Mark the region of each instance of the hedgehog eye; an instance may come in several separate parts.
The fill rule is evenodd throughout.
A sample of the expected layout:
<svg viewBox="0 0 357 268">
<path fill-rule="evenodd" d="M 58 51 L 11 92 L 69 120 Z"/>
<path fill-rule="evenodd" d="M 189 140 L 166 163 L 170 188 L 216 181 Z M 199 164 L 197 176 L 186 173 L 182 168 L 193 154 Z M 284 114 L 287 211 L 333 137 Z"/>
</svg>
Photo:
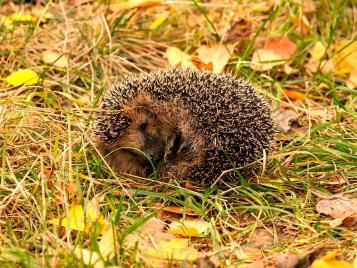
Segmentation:
<svg viewBox="0 0 357 268">
<path fill-rule="evenodd" d="M 148 126 L 148 122 L 143 122 L 145 123 L 141 123 L 139 126 L 139 127 L 141 131 L 145 131 L 146 130 Z"/>
</svg>

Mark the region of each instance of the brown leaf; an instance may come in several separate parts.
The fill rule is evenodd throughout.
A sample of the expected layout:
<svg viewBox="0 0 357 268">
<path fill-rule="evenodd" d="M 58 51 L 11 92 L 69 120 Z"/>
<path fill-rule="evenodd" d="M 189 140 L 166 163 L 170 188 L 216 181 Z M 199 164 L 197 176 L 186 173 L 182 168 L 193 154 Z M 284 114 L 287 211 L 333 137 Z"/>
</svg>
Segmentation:
<svg viewBox="0 0 357 268">
<path fill-rule="evenodd" d="M 293 110 L 289 109 L 279 109 L 273 113 L 274 118 L 279 130 L 286 133 L 287 132 L 289 131 L 291 127 L 291 123 L 297 120 L 300 116 L 298 113 Z"/>
<path fill-rule="evenodd" d="M 181 207 L 165 207 L 161 210 L 168 212 L 176 214 L 194 216 L 199 216 L 196 212 L 190 209 L 185 208 Z"/>
<path fill-rule="evenodd" d="M 271 232 L 270 232 L 263 228 L 257 228 L 254 232 L 252 237 L 249 243 L 249 245 L 251 245 L 256 248 L 266 247 L 270 247 L 272 246 L 274 242 L 274 238 Z"/>
<path fill-rule="evenodd" d="M 267 50 L 269 50 L 281 56 L 286 59 L 291 57 L 295 54 L 296 50 L 296 44 L 293 42 L 287 37 L 275 36 L 276 37 L 272 37 L 265 39 L 266 40 L 260 42 L 257 46 L 262 49 Z"/>
<path fill-rule="evenodd" d="M 230 29 L 227 34 L 226 39 L 228 42 L 232 42 L 239 41 L 240 39 L 249 37 L 252 33 L 252 22 L 249 20 L 242 18 L 234 23 Z"/>
<path fill-rule="evenodd" d="M 199 58 L 195 56 L 193 56 L 191 57 L 191 61 L 197 68 L 198 69 L 203 69 L 211 71 L 213 70 L 213 66 L 212 62 L 205 64 L 207 63 L 205 63 Z"/>
<path fill-rule="evenodd" d="M 305 99 L 305 95 L 297 91 L 295 91 L 284 89 L 283 91 L 286 97 L 287 97 L 292 100 L 301 100 L 301 101 Z"/>
<path fill-rule="evenodd" d="M 328 199 L 323 199 L 318 202 L 316 206 L 316 210 L 318 213 L 328 215 L 336 219 L 343 219 L 342 224 L 346 224 L 349 226 L 356 225 L 357 221 L 357 199 L 350 199 L 340 196 L 334 196 Z"/>
</svg>

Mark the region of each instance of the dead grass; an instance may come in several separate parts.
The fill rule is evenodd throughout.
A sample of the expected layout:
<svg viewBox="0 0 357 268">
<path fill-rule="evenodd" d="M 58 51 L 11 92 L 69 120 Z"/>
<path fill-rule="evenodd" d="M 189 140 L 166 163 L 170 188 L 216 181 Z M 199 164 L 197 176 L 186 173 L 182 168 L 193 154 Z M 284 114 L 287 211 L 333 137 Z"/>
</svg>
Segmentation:
<svg viewBox="0 0 357 268">
<path fill-rule="evenodd" d="M 332 227 L 314 210 L 317 200 L 335 193 L 356 196 L 357 175 L 356 159 L 356 92 L 343 87 L 344 80 L 328 74 L 310 73 L 304 69 L 309 50 L 315 41 L 323 39 L 330 47 L 335 40 L 355 38 L 355 8 L 350 1 L 316 1 L 317 10 L 307 15 L 312 27 L 304 34 L 299 33 L 290 20 L 292 15 L 299 16 L 301 9 L 294 1 L 284 1 L 264 12 L 265 2 L 261 0 L 254 4 L 248 1 L 197 4 L 199 2 L 181 1 L 174 5 L 176 10 L 163 25 L 154 31 L 147 30 L 155 17 L 169 8 L 162 6 L 138 10 L 110 12 L 107 5 L 92 1 L 60 2 L 41 4 L 53 14 L 53 18 L 41 23 L 17 23 L 12 29 L 0 24 L 0 77 L 5 77 L 18 68 L 31 68 L 41 76 L 39 85 L 12 87 L 0 80 L 0 263 L 2 267 L 84 266 L 74 255 L 73 249 L 77 247 L 97 247 L 96 234 L 75 233 L 47 224 L 48 220 L 68 211 L 70 204 L 93 198 L 99 200 L 101 214 L 129 233 L 133 225 L 149 215 L 156 215 L 163 206 L 179 206 L 191 209 L 212 226 L 210 233 L 206 239 L 191 239 L 192 245 L 208 254 L 216 265 L 226 266 L 263 259 L 269 264 L 277 252 L 303 253 L 317 246 L 322 246 L 329 250 L 340 249 L 341 257 L 352 262 L 356 247 L 356 228 Z M 120 178 L 115 175 L 96 152 L 90 139 L 91 119 L 102 94 L 112 82 L 131 72 L 140 72 L 168 66 L 164 56 L 167 46 L 177 46 L 189 53 L 202 44 L 213 44 L 230 38 L 237 41 L 236 51 L 227 69 L 256 83 L 271 100 L 274 108 L 283 107 L 295 110 L 300 116 L 298 123 L 288 134 L 279 133 L 276 152 L 269 157 L 266 173 L 255 180 L 241 179 L 236 183 L 205 189 L 197 187 L 185 188 L 183 183 L 175 181 L 167 183 L 151 180 Z M 259 74 L 250 68 L 250 57 L 255 45 L 260 39 L 277 33 L 288 36 L 298 45 L 298 52 L 294 60 L 294 68 L 300 70 L 291 76 L 276 69 Z M 137 247 L 126 247 L 123 243 L 121 251 L 106 265 L 141 267 L 147 264 Z M 41 60 L 41 53 L 49 49 L 69 57 L 69 68 L 58 68 L 44 64 Z M 0 2 L 0 15 L 7 15 L 19 10 L 31 10 L 31 5 Z M 293 102 L 284 98 L 282 92 L 285 88 L 301 90 L 306 96 L 305 102 Z M 248 29 L 234 32 L 238 37 L 228 35 L 232 25 L 241 20 Z M 254 5 L 261 5 L 263 10 L 250 11 Z M 255 241 L 268 239 L 269 243 L 258 245 Z M 262 235 L 261 229 L 269 233 Z"/>
</svg>

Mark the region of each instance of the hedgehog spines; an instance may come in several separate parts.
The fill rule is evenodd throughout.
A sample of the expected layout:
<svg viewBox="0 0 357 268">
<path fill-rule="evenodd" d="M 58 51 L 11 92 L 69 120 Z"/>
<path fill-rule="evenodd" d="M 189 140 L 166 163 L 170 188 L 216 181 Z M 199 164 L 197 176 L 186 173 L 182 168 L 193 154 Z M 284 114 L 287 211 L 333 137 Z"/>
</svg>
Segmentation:
<svg viewBox="0 0 357 268">
<path fill-rule="evenodd" d="M 102 101 L 102 109 L 109 111 L 100 113 L 97 117 L 94 129 L 95 134 L 98 138 L 102 153 L 112 149 L 120 144 L 117 142 L 121 140 L 120 146 L 124 143 L 123 138 L 129 130 L 138 131 L 136 147 L 149 151 L 150 140 L 162 147 L 157 153 L 160 157 L 156 156 L 157 164 L 162 176 L 169 174 L 181 178 L 189 178 L 194 181 L 205 183 L 212 181 L 224 170 L 232 168 L 231 160 L 235 166 L 240 167 L 262 157 L 263 151 L 270 152 L 274 136 L 274 127 L 270 109 L 265 100 L 259 96 L 251 85 L 242 79 L 236 79 L 232 76 L 227 74 L 223 75 L 214 74 L 208 71 L 188 69 L 169 69 L 129 76 L 115 84 Z M 152 115 L 154 119 L 151 124 L 157 122 L 155 129 L 157 133 L 162 132 L 160 138 L 132 127 L 137 123 L 140 112 L 140 106 Z M 121 159 L 120 167 L 115 168 L 121 173 L 124 168 L 126 159 Z M 118 162 L 118 155 L 113 154 L 109 162 Z M 128 111 L 131 109 L 138 111 L 136 116 Z M 112 110 L 119 112 L 108 112 Z"/>
</svg>

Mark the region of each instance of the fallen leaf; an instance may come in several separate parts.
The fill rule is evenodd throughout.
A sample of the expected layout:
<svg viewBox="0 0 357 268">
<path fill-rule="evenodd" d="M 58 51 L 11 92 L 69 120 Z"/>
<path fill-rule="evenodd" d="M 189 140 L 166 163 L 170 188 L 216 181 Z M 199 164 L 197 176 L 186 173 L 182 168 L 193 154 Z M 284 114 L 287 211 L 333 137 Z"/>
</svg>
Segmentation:
<svg viewBox="0 0 357 268">
<path fill-rule="evenodd" d="M 104 262 L 98 253 L 85 249 L 80 248 L 76 248 L 74 251 L 75 256 L 80 260 L 82 260 L 84 264 L 95 268 L 104 268 L 105 266 Z"/>
<path fill-rule="evenodd" d="M 191 61 L 191 56 L 187 54 L 179 49 L 175 47 L 169 47 L 166 51 L 166 56 L 168 60 L 170 66 L 175 67 L 181 66 L 182 67 L 188 67 L 195 68 L 195 66 Z"/>
<path fill-rule="evenodd" d="M 221 73 L 228 62 L 230 58 L 231 53 L 233 52 L 234 46 L 232 45 L 214 45 L 210 47 L 206 46 L 202 46 L 197 49 L 196 52 L 201 60 L 206 63 L 212 63 L 213 67 L 213 72 L 217 73 Z"/>
<path fill-rule="evenodd" d="M 350 199 L 339 196 L 335 196 L 328 199 L 323 199 L 318 202 L 316 206 L 317 213 L 328 215 L 336 219 L 342 219 L 342 224 L 349 226 L 353 226 L 357 224 L 357 199 Z"/>
<path fill-rule="evenodd" d="M 297 91 L 295 91 L 284 89 L 283 92 L 285 95 L 287 97 L 292 100 L 298 100 L 303 101 L 305 98 L 305 94 L 303 94 Z"/>
<path fill-rule="evenodd" d="M 269 247 L 273 246 L 274 240 L 272 233 L 263 228 L 257 228 L 252 235 L 251 239 L 250 240 L 249 245 L 251 245 L 255 248 Z"/>
<path fill-rule="evenodd" d="M 106 230 L 104 219 L 102 215 L 100 215 L 98 207 L 93 200 L 91 202 L 87 202 L 85 209 L 80 205 L 73 205 L 69 208 L 68 217 L 60 217 L 49 220 L 48 223 L 80 231 L 89 231 L 91 227 L 97 223 L 102 227 L 102 231 Z"/>
<path fill-rule="evenodd" d="M 10 25 L 16 23 L 26 23 L 35 22 L 39 19 L 38 18 L 29 14 L 22 12 L 16 12 L 11 15 L 3 17 L 3 21 L 2 22 L 6 25 Z"/>
<path fill-rule="evenodd" d="M 272 9 L 275 5 L 275 1 L 273 0 L 270 0 L 266 1 L 260 1 L 256 2 L 252 5 L 250 5 L 250 7 L 248 11 L 248 14 L 252 12 L 266 12 Z"/>
<path fill-rule="evenodd" d="M 274 120 L 277 124 L 279 130 L 286 133 L 287 132 L 291 129 L 291 123 L 297 120 L 300 116 L 298 113 L 293 110 L 289 109 L 280 109 L 276 111 L 273 114 L 275 120 Z"/>
<path fill-rule="evenodd" d="M 149 247 L 153 242 L 155 243 L 158 241 L 169 240 L 175 237 L 172 234 L 166 233 L 164 229 L 165 227 L 165 223 L 157 218 L 152 218 L 148 220 L 133 232 L 128 235 L 125 239 L 125 244 L 129 247 L 135 246 L 137 243 L 139 249 L 143 249 Z"/>
<path fill-rule="evenodd" d="M 108 259 L 114 256 L 118 249 L 119 244 L 116 242 L 115 233 L 115 229 L 111 228 L 108 229 L 108 230 L 104 232 L 99 243 L 99 249 L 101 253 L 101 254 L 104 258 Z"/>
<path fill-rule="evenodd" d="M 328 252 L 325 256 L 320 259 L 316 260 L 312 263 L 311 268 L 353 268 L 351 264 L 345 261 L 341 260 L 336 260 L 337 251 L 330 251 L 332 252 Z"/>
<path fill-rule="evenodd" d="M 161 210 L 165 210 L 164 211 L 176 214 L 192 216 L 199 216 L 199 214 L 198 214 L 194 211 L 193 210 L 182 207 L 165 207 Z"/>
<path fill-rule="evenodd" d="M 346 82 L 346 86 L 353 89 L 353 88 L 357 88 L 357 70 L 356 72 L 352 72 L 349 77 L 347 81 Z"/>
<path fill-rule="evenodd" d="M 322 42 L 319 41 L 318 40 L 309 52 L 311 56 L 311 60 L 319 62 L 325 54 L 326 52 L 326 48 Z"/>
<path fill-rule="evenodd" d="M 31 14 L 36 17 L 37 17 L 42 20 L 44 19 L 46 20 L 53 19 L 54 17 L 54 15 L 52 13 L 48 12 L 46 8 L 38 7 L 34 7 L 33 9 L 32 7 Z"/>
<path fill-rule="evenodd" d="M 36 73 L 33 70 L 29 69 L 18 69 L 20 70 L 11 73 L 11 74 L 2 80 L 6 81 L 9 84 L 13 86 L 19 86 L 23 84 L 28 85 L 32 85 L 36 84 L 39 80 L 39 78 Z"/>
<path fill-rule="evenodd" d="M 160 241 L 156 247 L 147 248 L 144 254 L 149 258 L 159 259 L 160 260 L 181 261 L 185 261 L 194 262 L 199 256 L 199 252 L 194 248 L 189 246 L 188 239 L 183 239 L 175 238 L 168 241 Z"/>
<path fill-rule="evenodd" d="M 206 63 L 202 62 L 203 61 L 199 58 L 194 56 L 191 57 L 191 62 L 194 64 L 197 69 L 203 69 L 212 71 L 213 69 L 213 65 L 210 61 L 210 63 Z"/>
<path fill-rule="evenodd" d="M 295 54 L 296 50 L 296 44 L 292 42 L 289 38 L 285 37 L 276 36 L 260 41 L 257 45 L 258 49 L 253 53 L 252 60 L 252 65 L 251 67 L 255 70 L 260 71 L 264 71 L 272 69 L 273 67 L 286 64 L 289 59 Z"/>
<path fill-rule="evenodd" d="M 321 247 L 317 247 L 308 252 L 304 254 L 298 255 L 294 254 L 282 253 L 278 254 L 275 256 L 276 268 L 293 268 L 310 267 L 314 260 L 320 257 L 323 253 L 323 248 Z"/>
<path fill-rule="evenodd" d="M 343 40 L 336 44 L 335 49 L 336 54 L 335 54 L 333 58 L 336 71 L 336 73 L 341 74 L 356 72 L 357 72 L 357 41 L 345 40 Z"/>
<path fill-rule="evenodd" d="M 42 53 L 41 58 L 42 61 L 48 64 L 50 64 L 56 67 L 62 68 L 66 68 L 68 65 L 68 57 L 65 55 L 50 51 L 46 51 Z"/>
<path fill-rule="evenodd" d="M 186 221 L 182 222 L 175 221 L 170 224 L 168 232 L 177 236 L 184 237 L 201 237 L 207 235 L 210 226 L 207 222 L 199 220 L 184 220 Z"/>
<path fill-rule="evenodd" d="M 140 8 L 146 8 L 163 4 L 166 2 L 163 0 L 130 0 L 128 1 L 120 1 L 118 2 L 114 1 L 109 5 L 109 9 L 112 11 L 118 11 L 127 9 Z"/>
<path fill-rule="evenodd" d="M 291 22 L 295 25 L 296 29 L 299 33 L 307 34 L 310 31 L 311 27 L 310 23 L 306 17 L 302 15 L 300 16 L 291 16 Z"/>
<path fill-rule="evenodd" d="M 273 51 L 262 49 L 257 49 L 253 54 L 251 62 L 252 64 L 250 65 L 253 70 L 260 71 L 265 71 L 270 70 L 276 66 L 282 65 L 286 63 L 286 61 L 283 56 L 282 56 L 278 54 Z"/>
<path fill-rule="evenodd" d="M 234 42 L 240 40 L 240 39 L 249 37 L 252 33 L 252 22 L 249 20 L 243 18 L 237 21 L 232 25 L 230 29 L 227 33 L 226 38 L 227 41 L 232 41 Z"/>
<path fill-rule="evenodd" d="M 258 44 L 258 48 L 275 52 L 278 55 L 286 59 L 290 58 L 295 54 L 296 50 L 296 44 L 289 39 L 288 37 L 278 36 L 273 36 L 275 37 L 271 37 L 259 42 Z"/>
</svg>

